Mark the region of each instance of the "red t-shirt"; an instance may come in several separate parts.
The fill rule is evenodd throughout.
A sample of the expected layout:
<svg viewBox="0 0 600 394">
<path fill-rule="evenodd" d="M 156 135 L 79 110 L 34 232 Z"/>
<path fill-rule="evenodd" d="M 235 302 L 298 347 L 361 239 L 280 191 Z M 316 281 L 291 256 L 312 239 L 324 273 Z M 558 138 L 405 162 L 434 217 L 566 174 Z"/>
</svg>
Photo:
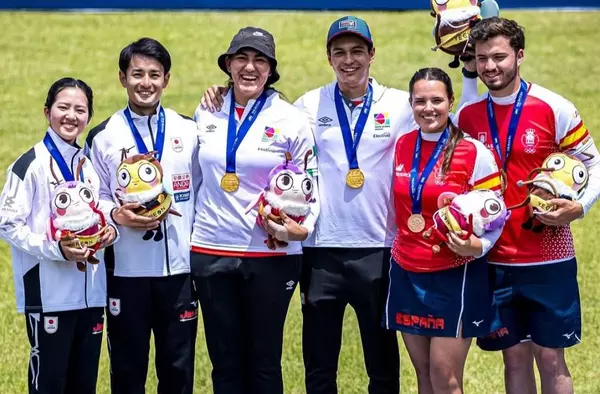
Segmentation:
<svg viewBox="0 0 600 394">
<path fill-rule="evenodd" d="M 529 172 L 533 169 L 541 166 L 546 157 L 553 153 L 575 148 L 590 138 L 589 134 L 573 104 L 560 96 L 533 83 L 529 89 L 517 129 L 506 169 L 507 179 L 507 189 L 504 195 L 507 206 L 515 205 L 523 201 L 528 193 L 528 188 L 515 185 L 520 180 L 527 180 Z M 527 212 L 526 208 L 514 209 L 499 239 L 488 255 L 488 260 L 493 263 L 508 264 L 532 264 L 549 263 L 567 260 L 575 256 L 572 234 L 569 226 L 547 226 L 539 233 L 523 229 L 522 225 L 526 219 Z M 457 121 L 460 128 L 484 144 L 493 152 L 499 167 L 502 165 L 493 145 L 487 117 L 487 93 L 477 100 L 464 106 L 459 112 Z M 494 110 L 499 133 L 500 146 L 504 157 L 509 123 L 516 94 L 509 97 L 494 100 Z"/>
<path fill-rule="evenodd" d="M 422 233 L 414 233 L 409 230 L 407 223 L 412 213 L 412 200 L 410 194 L 410 174 L 416 139 L 419 135 L 419 131 L 415 130 L 398 138 L 395 151 L 393 195 L 398 232 L 392 247 L 392 256 L 405 270 L 416 272 L 422 272 L 443 270 L 464 264 L 474 259 L 473 257 L 460 257 L 444 246 L 437 254 L 432 251 L 432 243 L 424 238 Z M 499 190 L 501 184 L 497 166 L 491 154 L 480 142 L 466 136 L 456 146 L 447 172 L 443 178 L 440 171 L 444 161 L 443 151 L 423 188 L 421 212 L 426 222 L 426 229 L 433 225 L 432 215 L 438 210 L 437 199 L 442 192 L 452 192 L 460 194 L 476 189 Z M 419 172 L 420 175 L 436 146 L 440 134 L 425 135 L 422 144 Z M 431 141 L 432 136 L 435 140 Z"/>
</svg>

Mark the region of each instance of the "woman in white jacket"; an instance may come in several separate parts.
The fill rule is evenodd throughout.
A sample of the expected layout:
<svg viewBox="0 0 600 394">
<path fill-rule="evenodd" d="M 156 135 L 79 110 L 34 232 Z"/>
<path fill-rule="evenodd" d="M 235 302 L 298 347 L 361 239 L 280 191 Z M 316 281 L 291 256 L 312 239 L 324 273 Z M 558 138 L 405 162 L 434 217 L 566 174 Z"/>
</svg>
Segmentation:
<svg viewBox="0 0 600 394">
<path fill-rule="evenodd" d="M 52 212 L 84 212 L 88 204 L 92 213 L 80 221 L 90 224 L 103 215 L 108 223 L 114 203 L 98 199 L 99 178 L 90 162 L 86 160 L 76 139 L 84 130 L 93 114 L 93 92 L 85 82 L 72 78 L 61 78 L 50 87 L 43 111 L 49 123 L 44 139 L 18 158 L 7 170 L 6 181 L 0 200 L 0 237 L 10 244 L 11 250 L 18 312 L 26 314 L 27 331 L 31 347 L 29 369 L 29 393 L 95 393 L 103 328 L 104 308 L 106 304 L 106 278 L 102 250 L 96 252 L 80 243 L 77 233 L 69 240 L 56 241 L 48 228 Z M 115 227 L 108 225 L 99 237 L 100 248 L 111 244 L 117 235 Z M 65 193 L 54 193 L 58 187 L 64 187 Z M 77 180 L 84 183 L 75 187 Z M 84 264 L 90 260 L 97 264 Z"/>
</svg>

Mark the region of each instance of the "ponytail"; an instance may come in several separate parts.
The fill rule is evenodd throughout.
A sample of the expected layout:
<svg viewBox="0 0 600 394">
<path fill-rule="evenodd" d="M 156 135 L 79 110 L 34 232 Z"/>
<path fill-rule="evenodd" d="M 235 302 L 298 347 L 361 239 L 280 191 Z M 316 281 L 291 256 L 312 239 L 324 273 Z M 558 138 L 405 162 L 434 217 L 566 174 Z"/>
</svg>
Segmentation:
<svg viewBox="0 0 600 394">
<path fill-rule="evenodd" d="M 455 126 L 449 118 L 449 127 L 450 135 L 449 140 L 445 149 L 443 162 L 441 170 L 441 175 L 445 176 L 449 169 L 450 165 L 455 149 L 461 139 L 462 140 L 464 138 L 462 130 Z"/>
</svg>

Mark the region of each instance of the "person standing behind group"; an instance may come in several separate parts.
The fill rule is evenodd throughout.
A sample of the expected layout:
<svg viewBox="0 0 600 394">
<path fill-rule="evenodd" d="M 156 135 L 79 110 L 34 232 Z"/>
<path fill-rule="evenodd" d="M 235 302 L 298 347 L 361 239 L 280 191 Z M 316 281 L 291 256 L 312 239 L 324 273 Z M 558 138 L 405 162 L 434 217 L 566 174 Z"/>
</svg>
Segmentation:
<svg viewBox="0 0 600 394">
<path fill-rule="evenodd" d="M 494 314 L 493 303 L 493 284 L 485 255 L 500 235 L 503 222 L 497 228 L 480 238 L 472 235 L 464 241 L 454 233 L 449 233 L 449 241 L 435 254 L 431 242 L 424 238 L 423 230 L 433 225 L 433 215 L 438 209 L 440 195 L 450 192 L 458 195 L 475 190 L 501 191 L 501 178 L 493 156 L 480 142 L 468 137 L 450 121 L 450 112 L 454 99 L 451 80 L 445 72 L 436 68 L 425 68 L 415 72 L 409 84 L 410 101 L 418 129 L 400 137 L 396 145 L 394 164 L 395 171 L 393 187 L 396 223 L 398 230 L 392 249 L 392 261 L 389 273 L 389 283 L 384 320 L 386 327 L 400 331 L 417 375 L 419 394 L 440 393 L 462 393 L 464 367 L 472 338 L 489 334 Z M 484 206 L 487 217 L 502 214 L 499 194 L 495 203 L 493 197 Z M 431 320 L 436 323 L 422 325 Z"/>
<path fill-rule="evenodd" d="M 128 105 L 90 131 L 85 147 L 101 178 L 101 196 L 114 199 L 117 189 L 127 187 L 131 183 L 153 182 L 159 177 L 159 170 L 143 164 L 136 173 L 117 172 L 124 153 L 127 157 L 154 151 L 154 157 L 161 163 L 163 187 L 173 194 L 172 208 L 182 216 L 168 215 L 160 222 L 154 218 L 137 215 L 135 210 L 141 203 L 126 202 L 112 212 L 113 219 L 120 226 L 121 238 L 110 255 L 108 281 L 108 306 L 107 327 L 110 359 L 111 389 L 113 394 L 145 394 L 151 333 L 154 333 L 155 359 L 159 393 L 193 393 L 195 341 L 197 330 L 197 304 L 189 271 L 189 240 L 192 227 L 195 197 L 200 178 L 196 160 L 198 148 L 196 125 L 193 121 L 161 105 L 160 100 L 170 78 L 171 58 L 165 47 L 153 38 L 141 38 L 121 50 L 119 61 L 119 79 L 128 96 Z M 152 189 L 155 195 L 162 190 Z"/>
<path fill-rule="evenodd" d="M 82 202 L 98 208 L 110 224 L 109 214 L 114 205 L 111 199 L 98 199 L 99 181 L 98 175 L 77 144 L 77 138 L 83 133 L 93 114 L 93 91 L 85 82 L 72 78 L 60 78 L 50 87 L 43 110 L 49 124 L 44 139 L 18 158 L 8 169 L 4 188 L 0 200 L 0 238 L 10 243 L 18 311 L 25 314 L 28 339 L 31 346 L 28 383 L 29 393 L 52 394 L 95 394 L 102 339 L 106 298 L 106 280 L 103 251 L 94 252 L 99 264 L 87 264 L 83 272 L 78 269 L 76 262 L 85 262 L 92 251 L 80 245 L 78 239 L 56 241 L 48 238 L 48 224 L 52 212 L 79 212 Z M 99 239 L 101 249 L 110 245 L 118 233 L 111 223 Z M 84 187 L 64 189 L 76 190 L 78 195 L 72 195 L 68 192 L 58 192 L 52 200 L 53 191 L 62 184 L 76 181 L 84 182 Z M 68 220 L 67 216 L 55 218 L 56 222 Z M 86 221 L 91 218 L 87 216 L 80 220 Z M 58 209 L 51 211 L 51 205 Z"/>
<path fill-rule="evenodd" d="M 200 131 L 198 159 L 202 171 L 203 181 L 198 193 L 192 239 L 191 266 L 202 310 L 207 346 L 213 368 L 212 373 L 213 389 L 215 394 L 283 394 L 281 363 L 284 324 L 290 301 L 300 277 L 302 242 L 310 235 L 319 212 L 318 193 L 311 181 L 301 185 L 292 184 L 289 175 L 277 180 L 279 191 L 294 188 L 297 192 L 315 196 L 315 201 L 310 204 L 310 212 L 301 225 L 282 213 L 283 225 L 264 219 L 265 227 L 258 226 L 256 210 L 247 211 L 269 184 L 272 169 L 286 162 L 288 153 L 294 165 L 312 172 L 316 167 L 313 135 L 307 122 L 300 111 L 282 99 L 272 85 L 279 80 L 274 39 L 268 31 L 254 27 L 245 27 L 235 35 L 227 51 L 218 58 L 218 66 L 230 77 L 230 88 L 221 111 L 213 113 L 199 106 L 194 116 Z M 266 245 L 267 231 L 278 240 L 286 242 L 273 250 Z"/>
<path fill-rule="evenodd" d="M 478 76 L 490 91 L 460 110 L 457 121 L 460 128 L 484 143 L 494 154 L 499 166 L 505 170 L 507 177 L 506 201 L 509 206 L 518 204 L 526 198 L 528 189 L 517 185 L 518 180 L 527 180 L 531 170 L 540 166 L 551 153 L 565 152 L 581 160 L 588 169 L 590 178 L 586 191 L 579 200 L 555 199 L 549 201 L 558 209 L 535 217 L 546 226 L 535 231 L 522 227 L 527 215 L 525 208 L 515 209 L 500 238 L 487 257 L 496 270 L 495 296 L 499 311 L 499 329 L 487 337 L 477 341 L 483 350 L 503 350 L 505 366 L 505 381 L 507 393 L 531 394 L 536 392 L 531 353 L 532 347 L 540 373 L 542 390 L 545 393 L 573 393 L 573 384 L 564 355 L 564 349 L 581 342 L 581 313 L 574 245 L 569 223 L 587 214 L 600 194 L 600 155 L 575 106 L 560 95 L 521 78 L 520 67 L 524 59 L 525 39 L 523 29 L 514 21 L 502 18 L 490 18 L 480 22 L 472 30 L 470 36 L 474 46 Z"/>
</svg>

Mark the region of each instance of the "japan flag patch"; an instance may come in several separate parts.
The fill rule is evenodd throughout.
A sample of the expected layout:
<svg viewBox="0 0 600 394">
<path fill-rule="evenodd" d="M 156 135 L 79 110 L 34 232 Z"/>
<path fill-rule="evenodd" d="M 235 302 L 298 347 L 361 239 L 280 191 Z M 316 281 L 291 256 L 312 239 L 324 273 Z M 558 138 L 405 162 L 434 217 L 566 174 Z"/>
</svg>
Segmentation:
<svg viewBox="0 0 600 394">
<path fill-rule="evenodd" d="M 58 317 L 54 316 L 46 316 L 48 317 L 44 317 L 44 330 L 49 334 L 54 334 L 58 329 Z"/>
<path fill-rule="evenodd" d="M 114 298 L 109 298 L 109 306 L 108 304 L 109 312 L 114 316 L 118 316 L 120 313 L 120 299 Z"/>
<path fill-rule="evenodd" d="M 177 137 L 172 137 L 171 140 L 172 147 L 174 151 L 178 153 L 183 151 L 183 147 L 182 143 L 181 138 Z"/>
</svg>

